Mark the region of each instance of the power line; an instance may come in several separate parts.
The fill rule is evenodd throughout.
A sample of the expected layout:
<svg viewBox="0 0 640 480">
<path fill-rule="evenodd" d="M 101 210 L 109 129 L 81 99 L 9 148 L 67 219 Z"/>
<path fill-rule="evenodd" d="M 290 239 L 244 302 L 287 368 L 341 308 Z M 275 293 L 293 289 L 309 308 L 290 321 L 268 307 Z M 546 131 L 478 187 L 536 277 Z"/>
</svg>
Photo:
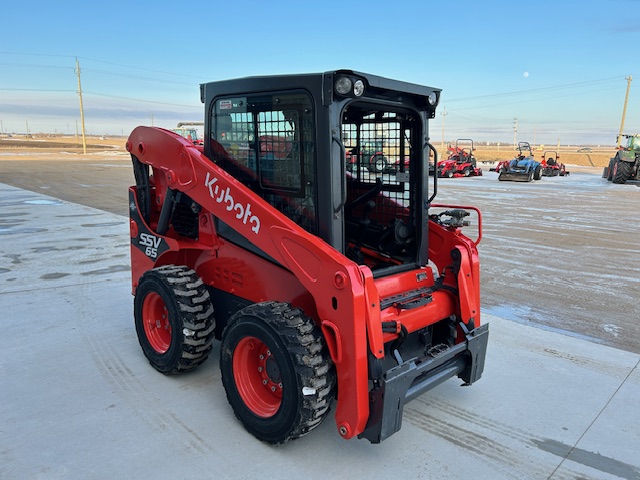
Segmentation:
<svg viewBox="0 0 640 480">
<path fill-rule="evenodd" d="M 118 96 L 93 92 L 84 91 L 84 95 L 90 94 L 88 95 L 93 95 L 102 97 L 113 98 L 132 101 L 162 105 L 183 107 L 188 108 L 192 108 L 201 110 L 202 106 L 179 104 L 149 100 L 138 99 L 136 98 Z"/>
<path fill-rule="evenodd" d="M 544 92 L 550 90 L 561 89 L 605 83 L 611 83 L 615 81 L 619 81 L 620 77 L 611 77 L 609 78 L 568 84 L 525 90 L 499 93 L 451 99 L 446 99 L 446 103 L 453 102 L 490 98 L 520 95 L 524 94 Z"/>
<path fill-rule="evenodd" d="M 193 83 L 175 81 L 167 80 L 161 80 L 157 78 L 145 77 L 135 75 L 109 72 L 101 70 L 97 70 L 89 68 L 83 68 L 84 72 L 89 72 L 98 73 L 104 75 L 133 79 L 139 80 L 143 80 L 160 83 L 179 85 L 186 85 L 193 86 Z"/>
<path fill-rule="evenodd" d="M 9 66 L 27 67 L 32 68 L 45 68 L 56 69 L 69 70 L 73 70 L 73 68 L 69 66 L 46 65 L 42 64 L 28 64 L 24 63 L 4 62 L 0 62 L 0 65 Z"/>
<path fill-rule="evenodd" d="M 196 76 L 171 72 L 167 72 L 150 69 L 121 64 L 99 60 L 86 57 L 77 57 L 83 59 L 115 66 L 134 69 L 143 71 L 147 71 L 153 73 L 160 73 L 169 75 L 180 76 L 190 78 L 201 78 Z"/>
<path fill-rule="evenodd" d="M 612 87 L 614 88 L 601 89 L 584 92 L 580 92 L 570 93 L 563 95 L 559 95 L 546 97 L 542 100 L 548 100 L 568 97 L 582 95 L 597 93 L 607 91 L 618 90 L 620 87 Z M 494 103 L 490 104 L 490 107 L 502 106 L 518 104 L 523 103 L 538 102 L 542 101 L 540 98 L 533 98 L 535 99 L 522 100 L 500 103 Z M 485 105 L 469 106 L 463 107 L 458 110 L 463 110 L 483 108 L 487 108 L 486 103 Z"/>
<path fill-rule="evenodd" d="M 136 75 L 121 73 L 111 72 L 89 68 L 83 68 L 84 73 L 88 72 L 97 73 L 103 75 L 120 77 L 138 80 L 142 80 L 159 83 L 179 85 L 188 85 L 192 86 L 193 84 L 188 82 L 169 80 L 164 80 L 157 78 L 147 77 Z M 33 64 L 9 62 L 0 62 L 0 65 L 7 66 L 33 68 L 68 70 L 73 71 L 73 67 L 69 66 L 48 65 L 42 64 Z"/>
<path fill-rule="evenodd" d="M 457 112 L 460 110 L 454 109 L 449 109 L 447 113 L 452 115 L 457 118 L 470 121 L 478 121 L 501 122 L 506 122 L 511 121 L 511 118 L 503 118 L 491 117 L 469 114 L 461 115 Z"/>
<path fill-rule="evenodd" d="M 24 53 L 0 51 L 0 54 L 9 55 L 16 55 L 29 56 L 80 59 L 129 69 L 159 74 L 195 79 L 199 81 L 203 81 L 201 77 L 181 73 L 169 72 L 135 66 L 100 60 L 88 57 L 54 54 Z M 41 65 L 15 63 L 7 62 L 0 62 L 0 65 L 18 66 L 27 67 L 56 68 L 63 69 L 67 68 L 72 69 L 72 67 Z M 164 83 L 187 84 L 174 82 L 167 80 L 159 80 L 158 78 L 138 77 L 132 75 L 127 78 L 142 79 Z M 120 76 L 127 77 L 127 75 L 90 69 L 85 68 L 84 71 L 93 71 L 108 75 Z"/>
<path fill-rule="evenodd" d="M 53 54 L 31 53 L 26 53 L 14 52 L 0 51 L 0 54 L 13 55 L 35 56 L 52 57 L 57 57 L 70 58 L 72 59 L 76 57 L 72 55 L 58 54 Z"/>
<path fill-rule="evenodd" d="M 202 109 L 202 106 L 181 104 L 136 98 L 113 95 L 83 90 L 84 95 L 90 95 L 102 97 L 119 99 L 131 101 L 161 105 L 174 106 L 187 108 Z M 0 91 L 16 91 L 31 92 L 54 93 L 77 93 L 76 90 L 66 89 L 44 89 L 22 88 L 0 88 Z"/>
<path fill-rule="evenodd" d="M 75 90 L 63 89 L 43 89 L 23 88 L 0 88 L 0 91 L 15 91 L 36 92 L 65 92 L 63 93 L 75 92 Z"/>
<path fill-rule="evenodd" d="M 88 57 L 79 56 L 64 54 L 29 53 L 19 52 L 0 51 L 0 54 L 7 55 L 11 55 L 32 56 L 64 58 L 74 59 L 76 58 L 101 63 L 122 67 L 151 72 L 154 73 L 161 73 L 171 75 L 188 77 L 193 78 L 199 78 L 191 75 L 172 72 L 168 72 L 128 65 L 96 59 Z"/>
</svg>

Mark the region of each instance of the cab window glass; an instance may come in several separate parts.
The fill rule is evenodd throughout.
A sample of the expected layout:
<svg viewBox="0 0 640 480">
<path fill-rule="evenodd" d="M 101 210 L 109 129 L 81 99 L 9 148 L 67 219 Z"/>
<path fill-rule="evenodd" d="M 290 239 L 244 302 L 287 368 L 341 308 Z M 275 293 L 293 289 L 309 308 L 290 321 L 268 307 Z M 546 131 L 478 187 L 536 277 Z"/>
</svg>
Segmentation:
<svg viewBox="0 0 640 480">
<path fill-rule="evenodd" d="M 286 92 L 288 93 L 260 94 L 244 97 L 222 98 L 216 100 L 212 113 L 210 137 L 212 141 L 211 155 L 213 160 L 279 210 L 308 230 L 316 232 L 316 217 L 315 213 L 316 195 L 313 177 L 315 169 L 314 125 L 311 100 L 305 92 Z"/>
</svg>

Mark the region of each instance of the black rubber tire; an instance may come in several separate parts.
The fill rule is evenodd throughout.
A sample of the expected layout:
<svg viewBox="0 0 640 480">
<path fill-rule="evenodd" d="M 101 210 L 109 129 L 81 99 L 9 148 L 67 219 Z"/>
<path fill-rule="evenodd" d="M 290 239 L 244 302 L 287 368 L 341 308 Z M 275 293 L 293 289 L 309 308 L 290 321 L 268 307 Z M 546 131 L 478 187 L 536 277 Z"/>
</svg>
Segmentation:
<svg viewBox="0 0 640 480">
<path fill-rule="evenodd" d="M 464 172 L 462 172 L 465 177 L 469 177 L 471 172 L 471 171 L 469 167 L 467 167 L 462 171 Z"/>
<path fill-rule="evenodd" d="M 541 165 L 539 165 L 535 168 L 534 172 L 533 177 L 534 180 L 540 180 L 542 177 L 542 169 Z"/>
<path fill-rule="evenodd" d="M 446 178 L 453 178 L 454 174 L 453 170 L 448 170 L 445 175 Z"/>
<path fill-rule="evenodd" d="M 376 173 L 380 173 L 384 171 L 389 165 L 389 163 L 386 157 L 380 154 L 375 154 L 371 159 L 368 167 L 371 172 Z"/>
<path fill-rule="evenodd" d="M 167 265 L 150 270 L 144 273 L 135 292 L 134 305 L 134 314 L 136 330 L 139 342 L 145 355 L 153 367 L 162 373 L 169 375 L 191 370 L 204 362 L 210 354 L 214 337 L 215 322 L 209 294 L 202 281 L 194 271 L 185 266 Z M 156 321 L 166 321 L 166 326 L 170 327 L 168 348 L 164 351 L 153 346 L 158 344 L 153 337 L 153 326 L 145 325 L 145 315 L 149 319 L 143 310 L 144 302 L 150 302 L 159 297 L 166 308 L 166 319 Z"/>
<path fill-rule="evenodd" d="M 632 164 L 621 160 L 617 160 L 614 164 L 614 170 L 612 175 L 612 179 L 613 183 L 618 184 L 625 184 L 631 175 Z"/>
<path fill-rule="evenodd" d="M 616 158 L 612 158 L 609 163 L 609 165 L 607 173 L 607 179 L 608 181 L 612 181 L 613 179 L 613 172 L 615 161 L 617 160 L 617 156 Z"/>
<path fill-rule="evenodd" d="M 220 356 L 220 367 L 228 401 L 237 417 L 246 429 L 258 439 L 272 444 L 283 443 L 301 437 L 320 425 L 329 412 L 335 389 L 335 378 L 334 367 L 319 327 L 299 309 L 285 303 L 265 302 L 248 306 L 233 315 L 223 333 Z M 255 397 L 261 385 L 260 380 L 255 381 L 254 374 L 246 375 L 244 370 L 234 372 L 234 369 L 246 364 L 253 365 L 251 361 L 243 362 L 247 351 L 264 351 L 265 347 L 269 356 L 275 360 L 275 378 L 263 379 L 268 396 L 267 382 L 279 390 L 276 394 L 281 396 L 281 400 L 273 406 L 271 412 L 258 412 L 259 407 L 249 406 L 242 396 Z M 239 388 L 235 375 L 240 375 L 247 379 Z M 255 341 L 258 346 L 251 345 L 247 348 L 244 344 Z M 238 366 L 233 367 L 236 354 Z M 269 365 L 265 364 L 264 371 L 269 370 Z M 256 371 L 263 372 L 259 366 Z"/>
</svg>

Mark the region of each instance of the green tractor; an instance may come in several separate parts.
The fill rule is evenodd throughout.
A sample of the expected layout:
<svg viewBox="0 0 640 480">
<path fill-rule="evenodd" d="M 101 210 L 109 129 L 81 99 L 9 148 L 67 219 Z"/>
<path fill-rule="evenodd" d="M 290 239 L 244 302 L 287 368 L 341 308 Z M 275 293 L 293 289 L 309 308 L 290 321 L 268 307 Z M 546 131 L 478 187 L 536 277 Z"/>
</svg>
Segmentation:
<svg viewBox="0 0 640 480">
<path fill-rule="evenodd" d="M 626 145 L 620 148 L 614 157 L 610 159 L 609 166 L 604 168 L 603 177 L 618 184 L 623 184 L 630 180 L 640 180 L 640 133 L 633 135 L 620 135 L 628 140 Z"/>
</svg>

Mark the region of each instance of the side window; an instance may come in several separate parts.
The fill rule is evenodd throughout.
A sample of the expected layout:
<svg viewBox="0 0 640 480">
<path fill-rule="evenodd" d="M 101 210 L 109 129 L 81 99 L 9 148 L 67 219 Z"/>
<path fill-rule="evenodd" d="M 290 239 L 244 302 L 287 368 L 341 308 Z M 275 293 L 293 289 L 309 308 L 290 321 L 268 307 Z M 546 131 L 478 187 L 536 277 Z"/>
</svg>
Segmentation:
<svg viewBox="0 0 640 480">
<path fill-rule="evenodd" d="M 279 111 L 260 112 L 258 116 L 258 144 L 260 164 L 259 172 L 260 178 L 260 183 L 263 188 L 281 187 L 299 190 L 301 185 L 301 174 L 303 165 L 300 154 L 300 143 L 296 136 L 296 128 L 300 123 L 299 112 L 292 110 L 286 113 Z"/>
<path fill-rule="evenodd" d="M 215 101 L 211 119 L 212 159 L 240 181 L 246 185 L 280 211 L 309 231 L 316 233 L 315 154 L 313 112 L 313 103 L 305 92 L 288 92 L 286 93 L 258 94 L 244 97 L 220 98 Z"/>
</svg>

